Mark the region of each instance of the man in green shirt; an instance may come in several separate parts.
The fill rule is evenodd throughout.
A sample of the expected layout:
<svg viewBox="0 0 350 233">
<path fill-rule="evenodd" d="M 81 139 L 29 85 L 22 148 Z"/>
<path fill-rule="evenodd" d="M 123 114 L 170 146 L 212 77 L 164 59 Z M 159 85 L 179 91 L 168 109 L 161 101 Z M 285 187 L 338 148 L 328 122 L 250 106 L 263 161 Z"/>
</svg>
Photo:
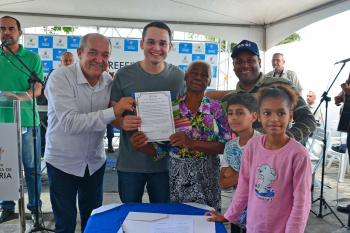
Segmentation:
<svg viewBox="0 0 350 233">
<path fill-rule="evenodd" d="M 33 120 L 33 110 L 30 108 L 21 108 L 21 115 L 22 139 L 22 158 L 28 193 L 28 201 L 27 208 L 32 212 L 32 220 L 35 220 L 35 185 L 34 162 L 34 151 L 33 130 L 37 129 L 37 172 L 39 199 L 39 223 L 42 223 L 41 200 L 40 201 L 41 185 L 41 145 L 39 125 L 40 121 L 38 111 L 35 112 L 36 122 L 36 126 L 34 129 Z M 31 102 L 26 102 L 28 94 L 33 99 L 33 93 L 31 88 L 31 84 L 28 83 L 29 73 L 6 47 L 0 48 L 0 91 L 9 91 L 26 92 L 26 94 L 15 95 L 15 98 L 22 101 L 22 106 Z M 39 55 L 31 51 L 26 50 L 18 42 L 22 33 L 20 24 L 18 20 L 10 16 L 5 16 L 0 19 L 0 28 L 1 42 L 8 41 L 7 46 L 33 71 L 35 71 L 40 79 L 44 80 L 42 64 Z M 10 216 L 14 214 L 15 203 L 12 201 L 0 201 L 0 223 Z M 13 109 L 2 109 L 0 112 L 0 122 L 14 122 L 13 113 Z M 41 84 L 36 82 L 34 97 L 41 95 Z"/>
</svg>

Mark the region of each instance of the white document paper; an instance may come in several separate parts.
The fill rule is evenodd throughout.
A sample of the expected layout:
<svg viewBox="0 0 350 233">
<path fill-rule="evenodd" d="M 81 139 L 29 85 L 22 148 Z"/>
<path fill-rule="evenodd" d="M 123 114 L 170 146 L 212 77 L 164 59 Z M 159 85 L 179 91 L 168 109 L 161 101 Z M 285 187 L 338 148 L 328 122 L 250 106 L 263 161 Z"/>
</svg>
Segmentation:
<svg viewBox="0 0 350 233">
<path fill-rule="evenodd" d="M 215 222 L 207 222 L 206 219 L 212 216 L 196 215 L 173 215 L 169 214 L 149 213 L 134 212 L 130 212 L 126 218 L 123 223 L 125 233 L 151 233 L 152 224 L 167 219 L 189 219 L 193 221 L 193 233 L 215 233 Z M 123 233 L 121 227 L 117 233 Z"/>
<path fill-rule="evenodd" d="M 171 95 L 169 91 L 161 91 L 159 92 L 143 92 L 135 93 L 135 99 L 138 104 L 136 107 L 137 115 L 141 117 L 142 121 L 141 128 L 140 126 L 139 130 L 144 132 L 148 138 L 148 142 L 163 141 L 169 141 L 170 136 L 175 133 L 175 127 L 173 118 L 173 114 L 171 100 Z"/>
<path fill-rule="evenodd" d="M 193 233 L 193 219 L 175 218 L 167 218 L 169 219 L 165 219 L 157 221 L 152 224 L 150 233 Z"/>
</svg>

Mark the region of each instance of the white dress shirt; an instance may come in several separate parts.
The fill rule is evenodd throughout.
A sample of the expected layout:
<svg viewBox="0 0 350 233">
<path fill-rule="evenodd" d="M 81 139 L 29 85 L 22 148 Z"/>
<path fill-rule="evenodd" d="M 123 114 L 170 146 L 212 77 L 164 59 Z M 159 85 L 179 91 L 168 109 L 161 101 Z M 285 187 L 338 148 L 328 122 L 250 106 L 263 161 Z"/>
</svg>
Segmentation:
<svg viewBox="0 0 350 233">
<path fill-rule="evenodd" d="M 106 130 L 106 125 L 111 121 L 115 119 L 113 108 L 108 108 L 112 83 L 112 79 L 109 74 L 105 72 L 100 76 L 97 84 L 92 88 L 81 71 L 80 62 L 69 66 L 64 66 L 54 70 L 47 84 L 46 89 L 48 104 L 48 125 L 46 135 L 45 161 L 49 163 L 56 168 L 66 173 L 78 176 L 83 178 L 86 167 L 88 165 L 90 175 L 102 167 L 106 160 L 103 138 Z"/>
</svg>

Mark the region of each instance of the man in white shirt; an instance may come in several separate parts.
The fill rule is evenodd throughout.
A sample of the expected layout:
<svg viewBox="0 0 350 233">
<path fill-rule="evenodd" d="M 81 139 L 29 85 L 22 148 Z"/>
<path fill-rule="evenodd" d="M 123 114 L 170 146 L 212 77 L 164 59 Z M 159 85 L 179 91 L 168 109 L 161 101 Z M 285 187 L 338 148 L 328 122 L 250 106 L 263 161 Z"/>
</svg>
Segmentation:
<svg viewBox="0 0 350 233">
<path fill-rule="evenodd" d="M 287 79 L 294 84 L 294 85 L 298 90 L 301 96 L 302 96 L 302 92 L 303 88 L 295 72 L 290 70 L 284 69 L 285 60 L 284 59 L 284 55 L 281 53 L 275 53 L 273 56 L 272 61 L 272 65 L 274 70 L 266 74 L 267 77 L 279 77 Z"/>
<path fill-rule="evenodd" d="M 79 62 L 69 66 L 62 66 L 56 69 L 50 76 L 50 80 L 47 84 L 46 91 L 48 102 L 48 124 L 46 136 L 45 160 L 47 164 L 47 171 L 49 179 L 50 197 L 55 220 L 55 232 L 74 232 L 76 225 L 76 198 L 78 193 L 78 203 L 81 221 L 81 231 L 83 232 L 92 210 L 102 205 L 103 189 L 103 178 L 106 160 L 103 138 L 105 133 L 106 126 L 110 121 L 115 120 L 116 116 L 121 116 L 125 110 L 131 111 L 135 101 L 130 97 L 123 98 L 117 104 L 109 108 L 110 95 L 112 80 L 109 74 L 105 72 L 111 52 L 111 43 L 104 35 L 93 33 L 82 36 L 78 50 Z"/>
<path fill-rule="evenodd" d="M 316 109 L 318 106 L 315 101 L 316 100 L 316 96 L 315 92 L 311 91 L 310 90 L 307 96 L 307 102 L 308 106 L 310 109 L 311 113 L 314 113 Z M 314 115 L 317 125 L 318 126 L 320 126 L 322 122 L 322 114 L 320 108 L 318 108 L 318 109 Z"/>
</svg>

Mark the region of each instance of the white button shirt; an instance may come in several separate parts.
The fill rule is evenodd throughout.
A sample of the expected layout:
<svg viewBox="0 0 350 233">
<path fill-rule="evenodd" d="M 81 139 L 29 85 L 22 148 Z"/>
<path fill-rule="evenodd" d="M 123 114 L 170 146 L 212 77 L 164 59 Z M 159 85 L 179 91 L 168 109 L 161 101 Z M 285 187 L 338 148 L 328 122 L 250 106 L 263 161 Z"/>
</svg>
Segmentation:
<svg viewBox="0 0 350 233">
<path fill-rule="evenodd" d="M 80 62 L 72 65 L 58 68 L 53 71 L 47 83 L 46 91 L 48 102 L 48 125 L 46 135 L 45 161 L 49 163 L 56 168 L 66 173 L 81 177 L 83 177 L 87 165 L 89 169 L 90 175 L 97 171 L 106 162 L 106 157 L 103 139 L 107 124 L 111 121 L 115 119 L 113 108 L 108 108 L 112 82 L 110 75 L 105 72 L 101 75 L 97 84 L 92 88 L 81 71 Z"/>
</svg>

